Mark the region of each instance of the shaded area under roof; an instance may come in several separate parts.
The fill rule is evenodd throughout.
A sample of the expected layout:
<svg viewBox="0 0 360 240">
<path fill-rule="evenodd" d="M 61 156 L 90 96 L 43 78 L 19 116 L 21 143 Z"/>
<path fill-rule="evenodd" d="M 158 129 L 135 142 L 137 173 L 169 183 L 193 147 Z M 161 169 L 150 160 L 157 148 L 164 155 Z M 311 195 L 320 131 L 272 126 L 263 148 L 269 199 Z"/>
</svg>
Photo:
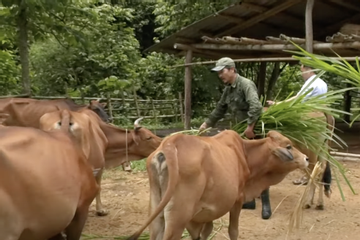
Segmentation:
<svg viewBox="0 0 360 240">
<path fill-rule="evenodd" d="M 306 1 L 302 0 L 244 0 L 188 26 L 147 49 L 146 51 L 162 52 L 180 55 L 184 55 L 186 49 L 192 49 L 194 57 L 201 57 L 211 59 L 217 59 L 224 56 L 236 58 L 288 57 L 292 55 L 282 50 L 293 48 L 286 40 L 290 37 L 304 47 L 305 29 L 305 15 Z M 342 56 L 358 56 L 360 51 L 360 24 L 360 0 L 316 0 L 314 5 L 313 12 L 314 53 L 330 56 L 335 56 L 331 48 Z M 177 48 L 173 48 L 176 43 Z"/>
</svg>

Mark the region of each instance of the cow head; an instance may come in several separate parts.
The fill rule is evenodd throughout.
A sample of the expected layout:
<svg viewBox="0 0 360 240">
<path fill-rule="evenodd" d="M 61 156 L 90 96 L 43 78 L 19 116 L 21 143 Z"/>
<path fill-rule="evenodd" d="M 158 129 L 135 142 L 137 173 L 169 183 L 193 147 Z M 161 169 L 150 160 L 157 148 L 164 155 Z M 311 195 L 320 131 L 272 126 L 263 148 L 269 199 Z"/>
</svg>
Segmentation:
<svg viewBox="0 0 360 240">
<path fill-rule="evenodd" d="M 141 155 L 144 157 L 146 157 L 152 153 L 160 144 L 162 140 L 162 139 L 154 134 L 149 130 L 145 128 L 144 128 L 138 123 L 144 118 L 140 118 L 134 121 L 134 129 L 132 132 L 133 139 L 135 144 L 133 146 L 136 150 L 137 154 Z"/>
<path fill-rule="evenodd" d="M 100 99 L 96 99 L 98 100 L 90 100 L 88 108 L 95 112 L 104 122 L 108 123 L 112 120 L 111 119 L 108 115 L 105 110 L 106 103 L 100 103 Z"/>
<path fill-rule="evenodd" d="M 277 166 L 279 172 L 280 171 L 289 172 L 298 168 L 303 169 L 307 168 L 309 163 L 308 161 L 308 157 L 302 153 L 294 147 L 292 142 L 286 137 L 276 131 L 268 131 L 267 137 L 270 139 L 269 144 L 270 150 L 272 155 L 272 159 Z"/>
</svg>

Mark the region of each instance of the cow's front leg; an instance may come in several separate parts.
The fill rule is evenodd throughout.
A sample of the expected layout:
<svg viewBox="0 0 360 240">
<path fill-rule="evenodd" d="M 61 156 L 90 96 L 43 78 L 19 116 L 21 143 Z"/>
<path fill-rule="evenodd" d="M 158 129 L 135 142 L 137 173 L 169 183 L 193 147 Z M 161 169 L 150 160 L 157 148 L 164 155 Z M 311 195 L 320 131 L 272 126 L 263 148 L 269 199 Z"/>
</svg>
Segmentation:
<svg viewBox="0 0 360 240">
<path fill-rule="evenodd" d="M 268 188 L 261 193 L 262 209 L 262 219 L 269 219 L 271 217 L 272 213 L 270 201 L 269 192 L 269 188 Z"/>
<path fill-rule="evenodd" d="M 96 175 L 95 177 L 96 181 L 97 182 L 99 186 L 99 190 L 97 195 L 96 196 L 96 214 L 99 216 L 104 216 L 108 215 L 109 212 L 105 209 L 103 207 L 101 200 L 101 184 L 102 176 L 104 168 L 102 167 Z"/>
<path fill-rule="evenodd" d="M 244 204 L 240 201 L 237 202 L 236 201 L 233 207 L 232 207 L 230 211 L 229 222 L 229 226 L 228 231 L 230 239 L 231 240 L 237 240 L 238 238 L 239 216 L 242 208 L 242 204 Z"/>
</svg>

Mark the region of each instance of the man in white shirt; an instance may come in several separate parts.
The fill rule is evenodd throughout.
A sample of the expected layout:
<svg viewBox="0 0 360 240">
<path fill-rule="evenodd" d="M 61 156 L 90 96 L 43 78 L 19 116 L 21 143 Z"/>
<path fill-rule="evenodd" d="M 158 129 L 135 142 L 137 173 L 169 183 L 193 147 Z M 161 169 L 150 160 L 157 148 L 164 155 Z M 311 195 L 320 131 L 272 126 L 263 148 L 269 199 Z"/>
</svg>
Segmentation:
<svg viewBox="0 0 360 240">
<path fill-rule="evenodd" d="M 319 77 L 314 80 L 316 76 L 316 75 L 311 67 L 307 66 L 301 65 L 300 71 L 301 69 L 302 74 L 301 74 L 305 82 L 301 89 L 297 94 L 297 95 L 286 100 L 284 101 L 290 101 L 294 99 L 308 91 L 309 89 L 313 89 L 311 91 L 307 93 L 304 99 L 305 100 L 309 98 L 310 97 L 314 97 L 323 94 L 327 93 L 328 89 L 327 84 L 320 78 Z M 303 184 L 307 184 L 307 178 L 308 177 L 304 176 L 302 178 L 292 181 L 296 185 Z M 266 102 L 270 105 L 281 103 L 281 102 L 274 103 L 276 102 L 269 100 Z"/>
<path fill-rule="evenodd" d="M 301 69 L 302 74 L 301 74 L 305 82 L 301 89 L 297 94 L 297 95 L 285 100 L 286 102 L 294 99 L 308 91 L 310 89 L 312 89 L 312 91 L 308 92 L 305 97 L 304 100 L 308 99 L 307 98 L 316 96 L 327 93 L 328 89 L 327 84 L 320 78 L 319 77 L 314 80 L 315 76 L 317 75 L 313 72 L 313 68 L 312 68 L 308 66 L 301 65 L 300 71 Z M 276 102 L 269 100 L 266 102 L 270 105 L 281 103 L 281 102 L 274 103 Z"/>
</svg>

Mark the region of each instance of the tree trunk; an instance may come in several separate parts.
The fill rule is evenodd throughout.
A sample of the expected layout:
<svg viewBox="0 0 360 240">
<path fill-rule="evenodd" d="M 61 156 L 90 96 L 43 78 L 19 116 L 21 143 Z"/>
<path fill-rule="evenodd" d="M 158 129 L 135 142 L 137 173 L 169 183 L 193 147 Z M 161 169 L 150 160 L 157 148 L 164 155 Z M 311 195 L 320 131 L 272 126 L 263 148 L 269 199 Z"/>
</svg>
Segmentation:
<svg viewBox="0 0 360 240">
<path fill-rule="evenodd" d="M 20 59 L 22 73 L 22 77 L 23 93 L 28 95 L 30 98 L 31 94 L 31 88 L 29 72 L 29 59 L 28 38 L 28 29 L 27 10 L 24 3 L 21 0 L 21 3 L 19 7 L 20 9 L 19 13 L 17 17 L 18 36 L 18 40 Z"/>
</svg>

